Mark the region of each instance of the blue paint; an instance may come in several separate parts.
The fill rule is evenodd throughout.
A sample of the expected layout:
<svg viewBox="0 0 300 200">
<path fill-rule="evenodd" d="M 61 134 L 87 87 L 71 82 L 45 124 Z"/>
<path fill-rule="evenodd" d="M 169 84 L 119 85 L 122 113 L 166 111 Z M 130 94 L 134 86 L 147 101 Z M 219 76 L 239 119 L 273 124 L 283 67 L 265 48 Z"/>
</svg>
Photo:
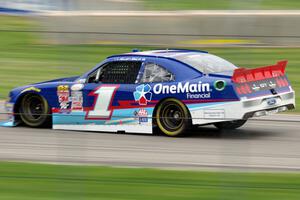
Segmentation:
<svg viewBox="0 0 300 200">
<path fill-rule="evenodd" d="M 166 98 L 175 98 L 180 100 L 186 104 L 189 109 L 193 109 L 200 108 L 204 106 L 213 106 L 241 100 L 235 91 L 234 84 L 231 80 L 232 72 L 226 72 L 209 75 L 205 75 L 190 66 L 170 57 L 174 54 L 186 53 L 190 50 L 162 50 L 144 53 L 140 52 L 111 56 L 98 64 L 91 70 L 81 76 L 67 78 L 63 78 L 29 85 L 16 88 L 9 93 L 10 103 L 16 104 L 21 97 L 28 93 L 35 93 L 44 97 L 51 108 L 60 108 L 60 104 L 58 100 L 57 91 L 57 87 L 61 85 L 68 86 L 71 95 L 70 87 L 87 78 L 93 72 L 109 62 L 124 60 L 133 61 L 138 61 L 142 63 L 142 70 L 145 63 L 154 63 L 163 67 L 175 76 L 175 81 L 161 83 L 163 88 L 168 92 L 155 93 L 154 89 L 160 83 L 149 83 L 143 86 L 143 84 L 109 84 L 119 86 L 112 100 L 111 109 L 113 113 L 110 119 L 120 121 L 126 117 L 137 118 L 122 123 L 131 123 L 137 120 L 142 123 L 145 122 L 145 119 L 138 119 L 134 114 L 138 109 L 143 108 L 147 110 L 149 116 L 152 116 L 154 108 L 158 103 Z M 56 112 L 53 116 L 53 120 L 54 124 L 105 124 L 107 120 L 89 120 L 85 119 L 86 111 L 61 114 Z M 95 89 L 107 84 L 95 83 L 85 83 L 82 90 L 83 102 L 83 106 L 85 110 L 91 110 L 97 97 L 91 94 Z M 222 80 L 226 82 L 226 86 L 224 90 L 218 92 L 214 87 L 214 82 L 218 80 Z M 142 103 L 138 100 L 141 98 L 140 92 L 147 89 L 146 99 L 149 100 L 146 105 L 139 105 Z M 182 85 L 193 85 L 189 90 L 185 90 L 181 92 L 174 92 L 175 88 L 179 88 L 180 83 Z M 271 91 L 262 91 L 248 95 L 248 97 L 253 97 L 259 95 L 268 95 Z M 197 91 L 202 87 L 196 88 L 200 84 L 205 84 L 210 91 Z M 280 88 L 275 91 L 279 92 L 286 91 L 288 88 Z M 26 91 L 24 90 L 31 87 L 39 89 Z M 208 53 L 200 51 L 199 53 Z M 196 53 L 193 49 L 191 52 Z M 143 74 L 139 73 L 139 77 Z"/>
</svg>

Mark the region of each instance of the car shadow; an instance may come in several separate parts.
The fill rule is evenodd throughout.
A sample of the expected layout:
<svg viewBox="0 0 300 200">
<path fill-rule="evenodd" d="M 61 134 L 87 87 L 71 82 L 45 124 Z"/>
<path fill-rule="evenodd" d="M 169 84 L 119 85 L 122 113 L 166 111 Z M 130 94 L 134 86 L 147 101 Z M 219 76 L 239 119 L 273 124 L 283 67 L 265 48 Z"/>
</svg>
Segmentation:
<svg viewBox="0 0 300 200">
<path fill-rule="evenodd" d="M 259 138 L 268 137 L 280 136 L 281 132 L 268 131 L 261 129 L 256 129 L 250 128 L 246 126 L 238 129 L 232 130 L 220 130 L 214 127 L 215 126 L 207 125 L 209 126 L 204 126 L 194 127 L 185 134 L 184 137 L 177 137 L 178 139 L 185 138 L 192 138 L 199 139 L 203 138 L 218 139 L 238 139 L 236 140 L 243 139 L 255 139 Z M 133 133 L 117 132 L 119 133 L 105 132 L 98 131 L 96 132 L 85 131 L 69 130 L 59 130 L 60 133 L 64 133 L 63 132 L 67 133 L 74 132 L 78 133 L 105 134 L 120 134 L 125 135 L 146 136 L 153 136 L 153 134 Z M 34 129 L 26 126 L 13 127 L 16 129 L 23 129 L 27 130 L 32 129 Z M 43 133 L 43 130 L 50 130 L 52 129 L 46 128 L 34 128 L 35 130 L 39 130 Z M 166 137 L 165 135 L 161 134 L 154 134 L 154 136 L 161 137 Z M 54 131 L 55 132 L 56 130 L 51 130 Z"/>
<path fill-rule="evenodd" d="M 199 127 L 195 127 L 187 133 L 187 137 L 192 138 L 214 138 L 219 139 L 217 138 L 226 139 L 254 139 L 262 137 L 273 137 L 279 134 L 281 134 L 273 131 L 268 131 L 260 129 L 255 130 L 245 127 L 233 130 L 220 130 L 216 128 L 213 126 L 201 126 Z"/>
</svg>

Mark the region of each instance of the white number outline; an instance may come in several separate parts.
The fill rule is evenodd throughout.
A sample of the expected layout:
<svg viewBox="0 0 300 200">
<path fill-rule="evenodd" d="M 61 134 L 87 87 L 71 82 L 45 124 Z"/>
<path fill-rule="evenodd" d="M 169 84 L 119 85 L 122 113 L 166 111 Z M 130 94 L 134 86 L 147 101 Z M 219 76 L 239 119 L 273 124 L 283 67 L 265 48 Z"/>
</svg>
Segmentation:
<svg viewBox="0 0 300 200">
<path fill-rule="evenodd" d="M 110 120 L 113 112 L 112 106 L 113 100 L 117 91 L 120 86 L 121 85 L 113 85 L 105 84 L 107 85 L 102 85 L 98 87 L 88 94 L 88 96 L 94 96 L 94 99 L 93 106 L 89 108 L 88 109 L 86 113 L 85 118 L 87 120 Z M 107 104 L 106 108 L 101 111 L 108 111 L 110 112 L 109 115 L 104 116 L 96 115 L 90 115 L 90 112 L 95 111 L 95 106 L 100 103 L 99 102 L 101 99 L 101 93 L 96 93 L 99 92 L 103 87 L 109 88 L 113 88 L 113 91 L 110 97 L 110 99 L 108 103 Z"/>
</svg>

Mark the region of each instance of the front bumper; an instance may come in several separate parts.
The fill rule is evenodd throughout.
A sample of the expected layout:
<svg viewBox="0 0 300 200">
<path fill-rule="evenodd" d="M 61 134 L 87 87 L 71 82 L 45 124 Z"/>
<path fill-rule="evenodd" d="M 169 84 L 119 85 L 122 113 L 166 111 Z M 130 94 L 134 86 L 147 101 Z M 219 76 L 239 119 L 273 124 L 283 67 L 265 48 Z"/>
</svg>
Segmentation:
<svg viewBox="0 0 300 200">
<path fill-rule="evenodd" d="M 5 102 L 4 105 L 4 109 L 1 109 L 1 115 L 0 126 L 7 127 L 11 127 L 16 126 L 16 122 L 14 112 L 13 113 L 14 109 L 14 104 L 10 102 Z"/>
</svg>

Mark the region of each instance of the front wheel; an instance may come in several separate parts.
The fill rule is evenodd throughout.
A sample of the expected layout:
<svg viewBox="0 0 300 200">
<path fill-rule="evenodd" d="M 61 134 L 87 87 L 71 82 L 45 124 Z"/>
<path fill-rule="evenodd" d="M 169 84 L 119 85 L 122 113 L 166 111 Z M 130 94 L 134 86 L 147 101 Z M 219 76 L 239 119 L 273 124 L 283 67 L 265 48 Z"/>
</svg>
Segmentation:
<svg viewBox="0 0 300 200">
<path fill-rule="evenodd" d="M 219 122 L 214 124 L 217 128 L 223 130 L 221 129 L 233 130 L 231 129 L 236 129 L 244 125 L 247 121 L 248 120 L 235 120 L 233 121 L 223 122 Z"/>
<path fill-rule="evenodd" d="M 35 94 L 26 94 L 22 99 L 20 104 L 19 111 L 21 120 L 27 125 L 31 127 L 41 127 L 48 126 L 51 124 L 51 120 L 50 109 L 48 103 L 45 98 L 39 95 Z"/>
<path fill-rule="evenodd" d="M 186 106 L 180 101 L 176 99 L 168 99 L 159 104 L 159 105 L 157 109 L 155 117 L 156 119 L 156 123 L 161 132 L 168 136 L 174 137 L 178 136 L 182 136 L 191 126 L 191 121 L 189 112 Z"/>
</svg>

